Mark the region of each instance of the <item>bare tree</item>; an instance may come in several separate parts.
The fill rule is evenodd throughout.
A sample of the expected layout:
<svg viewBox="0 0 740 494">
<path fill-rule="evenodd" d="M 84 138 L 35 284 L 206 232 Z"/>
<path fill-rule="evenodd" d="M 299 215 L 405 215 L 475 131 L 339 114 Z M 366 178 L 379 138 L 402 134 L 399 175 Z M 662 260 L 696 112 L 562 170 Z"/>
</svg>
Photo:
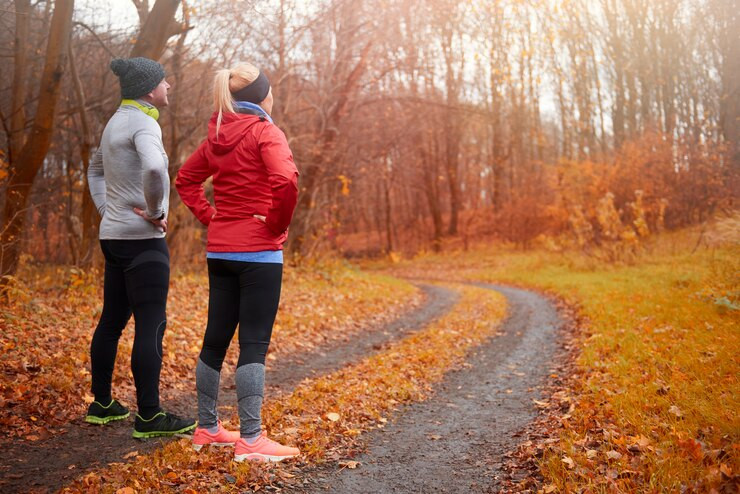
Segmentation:
<svg viewBox="0 0 740 494">
<path fill-rule="evenodd" d="M 0 246 L 2 253 L 0 260 L 0 275 L 4 281 L 17 270 L 20 251 L 20 240 L 26 219 L 26 206 L 33 181 L 43 162 L 50 145 L 53 131 L 54 117 L 60 92 L 62 78 L 67 60 L 67 48 L 71 29 L 74 0 L 56 0 L 51 20 L 44 65 L 39 91 L 37 109 L 30 132 L 21 138 L 22 128 L 12 128 L 11 133 L 17 147 L 22 141 L 22 146 L 15 148 L 17 154 L 11 154 L 9 164 L 9 178 L 7 183 Z M 29 38 L 16 36 L 16 63 L 15 70 L 23 74 L 26 68 L 25 59 Z M 30 15 L 28 0 L 17 0 L 17 18 Z M 18 19 L 22 33 L 27 33 L 27 19 Z M 17 96 L 23 96 L 25 92 L 17 88 L 12 92 Z M 15 77 L 14 83 L 25 84 L 23 77 Z M 14 103 L 12 108 L 19 108 L 24 102 Z"/>
</svg>

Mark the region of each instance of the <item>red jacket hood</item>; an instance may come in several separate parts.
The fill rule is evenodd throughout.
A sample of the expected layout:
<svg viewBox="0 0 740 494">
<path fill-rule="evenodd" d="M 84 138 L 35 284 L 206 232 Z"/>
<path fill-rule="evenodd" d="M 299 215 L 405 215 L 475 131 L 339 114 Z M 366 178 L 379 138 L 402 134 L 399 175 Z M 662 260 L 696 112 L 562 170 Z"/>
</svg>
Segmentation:
<svg viewBox="0 0 740 494">
<path fill-rule="evenodd" d="M 260 122 L 262 119 L 256 115 L 225 112 L 222 115 L 222 120 L 217 136 L 216 132 L 218 112 L 214 112 L 209 122 L 208 135 L 208 141 L 214 154 L 218 155 L 222 155 L 227 153 L 234 149 L 245 136 L 250 127 Z"/>
<path fill-rule="evenodd" d="M 246 114 L 224 113 L 217 138 L 216 135 L 217 113 L 209 121 L 209 135 L 180 168 L 175 184 L 183 201 L 203 224 L 208 226 L 208 252 L 256 252 L 266 250 L 280 250 L 287 237 L 287 230 L 297 203 L 298 191 L 298 173 L 285 135 L 278 127 L 256 115 Z M 214 201 L 212 205 L 206 197 L 203 184 L 212 176 Z"/>
</svg>

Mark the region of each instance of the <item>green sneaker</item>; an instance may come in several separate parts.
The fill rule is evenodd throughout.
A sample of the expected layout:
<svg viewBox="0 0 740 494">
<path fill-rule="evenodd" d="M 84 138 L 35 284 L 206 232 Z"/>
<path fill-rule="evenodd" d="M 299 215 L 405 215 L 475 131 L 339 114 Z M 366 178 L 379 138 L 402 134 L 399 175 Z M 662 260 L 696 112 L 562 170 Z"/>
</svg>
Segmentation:
<svg viewBox="0 0 740 494">
<path fill-rule="evenodd" d="M 174 414 L 162 411 L 150 419 L 146 420 L 142 418 L 139 414 L 136 414 L 133 434 L 133 438 L 144 439 L 156 437 L 166 437 L 191 433 L 195 428 L 198 423 L 194 420 L 181 418 Z"/>
<path fill-rule="evenodd" d="M 85 419 L 86 422 L 99 425 L 104 425 L 112 421 L 120 420 L 128 418 L 130 415 L 130 411 L 113 398 L 110 403 L 106 406 L 95 400 L 89 407 Z"/>
</svg>

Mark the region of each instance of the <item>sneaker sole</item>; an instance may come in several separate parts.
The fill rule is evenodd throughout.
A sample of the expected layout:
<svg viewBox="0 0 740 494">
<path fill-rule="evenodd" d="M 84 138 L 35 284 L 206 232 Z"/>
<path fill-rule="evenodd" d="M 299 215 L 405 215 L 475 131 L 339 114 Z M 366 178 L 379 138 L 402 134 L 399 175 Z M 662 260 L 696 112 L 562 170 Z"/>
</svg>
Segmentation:
<svg viewBox="0 0 740 494">
<path fill-rule="evenodd" d="M 246 460 L 265 462 L 277 462 L 291 458 L 299 456 L 297 455 L 277 456 L 260 454 L 258 453 L 253 453 L 251 454 L 243 454 L 234 456 L 234 461 L 238 462 L 242 462 Z"/>
<path fill-rule="evenodd" d="M 171 431 L 159 431 L 141 432 L 134 430 L 132 436 L 137 439 L 146 439 L 158 437 L 170 437 L 186 433 L 195 429 L 198 423 L 188 426 L 179 430 Z"/>
<path fill-rule="evenodd" d="M 223 447 L 234 446 L 235 442 L 210 442 L 212 443 L 200 444 L 195 444 L 195 442 L 192 446 L 195 451 L 199 451 L 205 446 L 210 446 Z"/>
<path fill-rule="evenodd" d="M 104 425 L 109 423 L 109 422 L 126 419 L 130 416 L 130 412 L 124 415 L 104 417 L 104 418 L 99 417 L 91 415 L 87 415 L 84 420 L 88 423 L 99 425 Z"/>
</svg>

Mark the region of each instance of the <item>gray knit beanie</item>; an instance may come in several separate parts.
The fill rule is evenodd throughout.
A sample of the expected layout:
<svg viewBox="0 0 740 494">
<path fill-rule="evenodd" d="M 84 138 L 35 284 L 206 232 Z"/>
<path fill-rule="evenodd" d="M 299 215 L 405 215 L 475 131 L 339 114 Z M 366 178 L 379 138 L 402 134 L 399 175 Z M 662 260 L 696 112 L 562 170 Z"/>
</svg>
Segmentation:
<svg viewBox="0 0 740 494">
<path fill-rule="evenodd" d="M 157 87 L 161 81 L 165 78 L 165 72 L 163 66 L 159 63 L 153 60 L 142 57 L 137 57 L 128 59 L 115 59 L 111 61 L 110 68 L 119 78 L 121 89 L 121 95 L 123 99 L 135 99 L 147 94 Z"/>
</svg>

